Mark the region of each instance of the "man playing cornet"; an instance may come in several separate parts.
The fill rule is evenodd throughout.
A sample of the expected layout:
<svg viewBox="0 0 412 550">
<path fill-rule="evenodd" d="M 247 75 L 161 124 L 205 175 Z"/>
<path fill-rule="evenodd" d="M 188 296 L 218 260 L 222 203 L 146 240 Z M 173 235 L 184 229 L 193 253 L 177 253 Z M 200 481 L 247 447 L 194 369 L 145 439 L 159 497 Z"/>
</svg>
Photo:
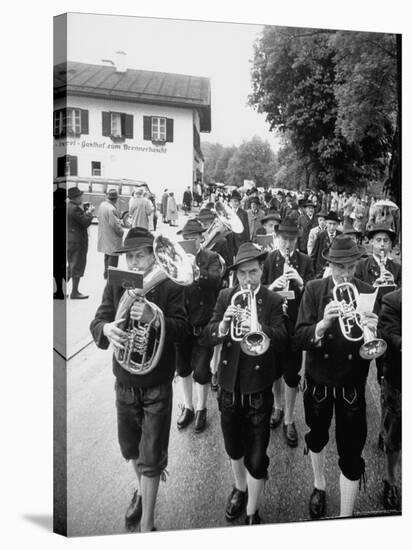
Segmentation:
<svg viewBox="0 0 412 550">
<path fill-rule="evenodd" d="M 259 502 L 267 475 L 269 460 L 266 451 L 270 436 L 269 422 L 273 403 L 272 384 L 276 376 L 275 351 L 284 350 L 287 344 L 287 334 L 282 311 L 283 299 L 261 285 L 263 261 L 267 254 L 253 243 L 245 243 L 240 246 L 233 265 L 228 268 L 236 271 L 239 286 L 221 290 L 211 319 L 206 330 L 211 345 L 223 344 L 218 371 L 218 399 L 225 449 L 230 458 L 234 480 L 234 487 L 229 496 L 225 514 L 227 520 L 232 521 L 239 517 L 246 508 L 246 524 L 260 524 L 258 510 Z M 246 291 L 244 302 L 240 290 Z"/>
<path fill-rule="evenodd" d="M 363 359 L 359 353 L 363 340 L 351 341 L 347 337 L 360 338 L 365 326 L 376 332 L 378 316 L 371 312 L 356 317 L 361 327 L 355 324 L 354 329 L 345 334 L 341 317 L 342 310 L 346 310 L 346 327 L 350 329 L 352 308 L 348 298 L 346 305 L 337 299 L 344 293 L 340 284 L 350 282 L 347 294 L 358 299 L 357 293 L 369 294 L 374 291 L 373 287 L 354 278 L 356 264 L 365 251 L 348 236 L 340 235 L 335 238 L 330 248 L 323 253 L 323 257 L 330 264 L 331 276 L 311 281 L 306 286 L 299 310 L 294 341 L 297 349 L 307 350 L 304 400 L 305 418 L 309 431 L 305 437 L 312 464 L 314 476 L 314 488 L 310 498 L 309 510 L 312 520 L 325 516 L 326 486 L 324 472 L 325 448 L 329 439 L 329 430 L 333 414 L 335 412 L 337 450 L 339 458 L 340 478 L 340 516 L 352 516 L 359 484 L 365 470 L 365 463 L 362 456 L 367 434 L 366 417 L 365 388 L 370 359 Z"/>
</svg>

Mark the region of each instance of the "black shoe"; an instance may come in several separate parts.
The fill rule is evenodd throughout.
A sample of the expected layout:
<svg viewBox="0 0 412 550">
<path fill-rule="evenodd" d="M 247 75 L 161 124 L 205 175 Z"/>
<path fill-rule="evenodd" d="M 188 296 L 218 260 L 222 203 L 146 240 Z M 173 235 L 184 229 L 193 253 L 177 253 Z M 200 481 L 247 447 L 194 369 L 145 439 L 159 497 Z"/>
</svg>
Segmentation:
<svg viewBox="0 0 412 550">
<path fill-rule="evenodd" d="M 238 518 L 242 513 L 245 509 L 247 504 L 247 491 L 240 491 L 234 486 L 231 493 L 229 496 L 225 512 L 225 516 L 228 521 L 232 521 Z"/>
<path fill-rule="evenodd" d="M 182 413 L 177 421 L 177 425 L 178 429 L 180 429 L 184 428 L 190 424 L 193 421 L 194 417 L 194 411 L 191 409 L 185 407 L 182 412 Z"/>
<path fill-rule="evenodd" d="M 53 299 L 63 300 L 65 297 L 64 293 L 63 292 L 59 293 L 61 292 L 55 292 L 53 295 Z"/>
<path fill-rule="evenodd" d="M 90 297 L 87 295 L 85 295 L 79 292 L 75 293 L 72 292 L 70 296 L 71 299 L 86 299 Z"/>
<path fill-rule="evenodd" d="M 270 420 L 270 428 L 274 429 L 279 426 L 283 418 L 284 414 L 282 409 L 278 409 L 274 408 L 272 411 L 272 414 Z"/>
<path fill-rule="evenodd" d="M 245 521 L 245 525 L 254 525 L 261 524 L 261 519 L 258 513 L 258 511 L 256 511 L 253 515 L 247 516 L 246 515 Z"/>
<path fill-rule="evenodd" d="M 389 481 L 383 480 L 384 487 L 383 490 L 383 502 L 385 510 L 395 510 L 400 511 L 400 499 L 398 489 L 396 485 L 392 485 L 387 482 Z"/>
<path fill-rule="evenodd" d="M 295 423 L 293 422 L 290 424 L 285 424 L 283 425 L 283 429 L 287 444 L 291 447 L 296 447 L 298 444 L 298 435 L 295 427 Z"/>
<path fill-rule="evenodd" d="M 217 375 L 215 372 L 212 376 L 211 381 L 211 387 L 212 391 L 217 391 L 218 389 Z"/>
<path fill-rule="evenodd" d="M 195 416 L 195 421 L 194 430 L 197 434 L 198 433 L 202 432 L 205 428 L 206 427 L 206 423 L 207 409 L 204 409 L 196 411 Z"/>
<path fill-rule="evenodd" d="M 142 499 L 136 490 L 133 495 L 132 499 L 126 512 L 125 519 L 125 526 L 129 531 L 134 532 L 138 526 L 140 522 L 142 514 Z"/>
<path fill-rule="evenodd" d="M 324 490 L 320 490 L 315 487 L 311 495 L 309 505 L 309 510 L 311 519 L 319 519 L 325 516 L 325 506 L 326 494 Z"/>
</svg>

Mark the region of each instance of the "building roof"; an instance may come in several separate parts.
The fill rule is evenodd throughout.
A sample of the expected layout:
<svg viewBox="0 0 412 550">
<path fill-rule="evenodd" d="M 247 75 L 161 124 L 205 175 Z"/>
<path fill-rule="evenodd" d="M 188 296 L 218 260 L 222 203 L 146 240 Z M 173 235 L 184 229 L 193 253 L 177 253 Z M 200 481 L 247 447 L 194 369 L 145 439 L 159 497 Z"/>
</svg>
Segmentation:
<svg viewBox="0 0 412 550">
<path fill-rule="evenodd" d="M 78 95 L 91 97 L 110 98 L 122 101 L 145 103 L 194 108 L 198 109 L 200 117 L 200 132 L 211 132 L 211 101 L 210 78 L 144 70 L 128 69 L 124 72 L 117 72 L 115 67 L 74 62 L 70 62 L 58 64 L 54 68 L 54 97 L 58 98 L 66 95 Z"/>
</svg>

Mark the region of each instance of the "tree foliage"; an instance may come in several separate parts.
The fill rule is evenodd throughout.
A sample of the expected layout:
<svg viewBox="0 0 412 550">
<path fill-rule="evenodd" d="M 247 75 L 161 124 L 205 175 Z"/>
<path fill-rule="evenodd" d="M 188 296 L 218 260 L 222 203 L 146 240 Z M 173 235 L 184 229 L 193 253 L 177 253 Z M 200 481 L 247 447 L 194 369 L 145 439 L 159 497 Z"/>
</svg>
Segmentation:
<svg viewBox="0 0 412 550">
<path fill-rule="evenodd" d="M 296 28 L 282 28 L 270 26 L 264 28 L 262 35 L 255 45 L 252 73 L 253 91 L 248 102 L 259 111 L 265 113 L 271 129 L 281 130 L 295 154 L 295 168 L 299 167 L 306 180 L 322 188 L 340 187 L 356 188 L 373 179 L 382 179 L 387 175 L 390 158 L 394 155 L 398 122 L 397 77 L 398 79 L 396 35 Z"/>
<path fill-rule="evenodd" d="M 230 159 L 226 172 L 226 180 L 229 185 L 241 185 L 245 179 L 254 181 L 257 186 L 267 187 L 273 183 L 274 175 L 276 171 L 276 162 L 275 155 L 271 148 L 269 142 L 262 140 L 259 136 L 254 136 L 251 140 L 243 142 L 237 149 Z"/>
</svg>

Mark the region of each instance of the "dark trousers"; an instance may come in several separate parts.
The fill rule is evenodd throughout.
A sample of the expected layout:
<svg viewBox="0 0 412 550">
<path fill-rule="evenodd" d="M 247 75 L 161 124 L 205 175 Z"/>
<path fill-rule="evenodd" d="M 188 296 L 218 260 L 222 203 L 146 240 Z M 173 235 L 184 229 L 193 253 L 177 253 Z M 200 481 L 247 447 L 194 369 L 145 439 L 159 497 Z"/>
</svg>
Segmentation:
<svg viewBox="0 0 412 550">
<path fill-rule="evenodd" d="M 339 458 L 339 466 L 345 477 L 351 480 L 359 480 L 366 466 L 361 455 L 366 441 L 367 432 L 365 392 L 365 382 L 352 387 L 332 387 L 321 384 L 316 386 L 307 376 L 304 394 L 304 406 L 306 423 L 310 430 L 305 436 L 307 447 L 315 453 L 319 452 L 327 445 L 329 438 L 329 430 L 334 411 L 335 411 L 336 441 Z"/>
<path fill-rule="evenodd" d="M 240 460 L 243 456 L 246 469 L 256 479 L 266 479 L 269 459 L 266 453 L 270 437 L 270 418 L 273 405 L 273 398 L 272 389 L 270 386 L 261 392 L 250 394 L 244 394 L 227 392 L 219 388 L 218 397 L 219 409 L 221 413 L 221 425 L 226 452 L 232 460 Z"/>
<path fill-rule="evenodd" d="M 68 278 L 79 278 L 83 277 L 86 265 L 88 246 L 88 241 L 82 242 L 68 243 Z"/>
<path fill-rule="evenodd" d="M 202 334 L 204 329 L 202 328 L 199 336 L 191 335 L 182 343 L 176 344 L 176 372 L 181 377 L 187 377 L 193 372 L 193 380 L 201 385 L 205 385 L 209 383 L 212 375 L 211 373 L 210 362 L 212 358 L 214 349 L 210 346 L 201 345 L 204 341 Z"/>
<path fill-rule="evenodd" d="M 117 267 L 118 266 L 119 256 L 117 255 L 112 255 L 104 254 L 104 278 L 107 279 L 108 275 L 108 268 L 109 266 L 113 267 Z"/>
</svg>

